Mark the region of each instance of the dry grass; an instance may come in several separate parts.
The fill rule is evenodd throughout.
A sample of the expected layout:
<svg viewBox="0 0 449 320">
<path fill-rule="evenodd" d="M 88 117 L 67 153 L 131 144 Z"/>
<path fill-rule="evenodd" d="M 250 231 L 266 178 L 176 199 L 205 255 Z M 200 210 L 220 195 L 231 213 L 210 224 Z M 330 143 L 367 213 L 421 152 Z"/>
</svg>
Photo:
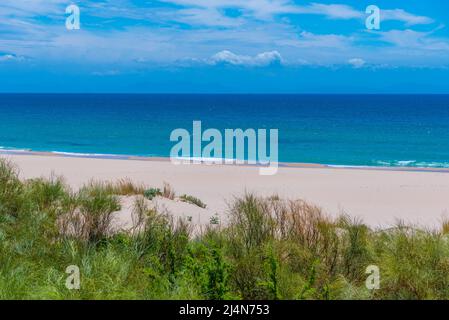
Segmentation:
<svg viewBox="0 0 449 320">
<path fill-rule="evenodd" d="M 127 196 L 136 195 L 143 195 L 146 189 L 144 185 L 142 184 L 136 184 L 131 180 L 129 178 L 125 178 L 117 181 L 116 183 L 112 184 L 113 193 L 119 195 Z"/>
<path fill-rule="evenodd" d="M 441 232 L 444 236 L 445 235 L 449 234 L 449 219 L 445 218 L 446 219 L 443 219 L 441 224 L 442 224 Z"/>
<path fill-rule="evenodd" d="M 164 184 L 162 192 L 162 196 L 168 199 L 173 200 L 174 200 L 176 195 L 174 190 L 170 184 L 165 182 L 164 183 Z"/>
<path fill-rule="evenodd" d="M 152 211 L 146 204 L 146 200 L 144 196 L 138 196 L 140 197 L 136 197 L 133 208 L 132 217 L 133 226 L 132 233 L 137 234 L 142 231 L 143 228 L 145 228 L 146 220 L 149 215 L 149 212 Z"/>
</svg>

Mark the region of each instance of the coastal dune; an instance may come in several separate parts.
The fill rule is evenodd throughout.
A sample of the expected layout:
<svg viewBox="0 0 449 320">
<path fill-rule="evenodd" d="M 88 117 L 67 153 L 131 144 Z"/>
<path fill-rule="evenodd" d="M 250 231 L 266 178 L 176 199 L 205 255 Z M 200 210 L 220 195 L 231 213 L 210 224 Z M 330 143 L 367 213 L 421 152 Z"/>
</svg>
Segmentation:
<svg viewBox="0 0 449 320">
<path fill-rule="evenodd" d="M 444 171 L 371 169 L 367 168 L 340 168 L 306 165 L 286 166 L 280 167 L 277 174 L 272 176 L 261 176 L 257 167 L 232 165 L 215 165 L 205 164 L 175 165 L 166 159 L 105 159 L 61 156 L 46 154 L 11 154 L 2 156 L 14 162 L 20 169 L 20 178 L 48 177 L 52 174 L 64 176 L 68 184 L 76 189 L 91 180 L 115 181 L 119 179 L 128 178 L 137 183 L 142 183 L 149 187 L 161 187 L 165 181 L 170 184 L 178 194 L 188 194 L 200 199 L 208 205 L 204 215 L 208 217 L 216 213 L 226 220 L 227 203 L 245 192 L 251 192 L 261 196 L 270 196 L 274 194 L 290 199 L 301 199 L 323 208 L 326 213 L 333 216 L 344 214 L 361 219 L 372 227 L 386 228 L 401 221 L 431 228 L 440 225 L 442 220 L 449 216 L 449 172 Z"/>
</svg>

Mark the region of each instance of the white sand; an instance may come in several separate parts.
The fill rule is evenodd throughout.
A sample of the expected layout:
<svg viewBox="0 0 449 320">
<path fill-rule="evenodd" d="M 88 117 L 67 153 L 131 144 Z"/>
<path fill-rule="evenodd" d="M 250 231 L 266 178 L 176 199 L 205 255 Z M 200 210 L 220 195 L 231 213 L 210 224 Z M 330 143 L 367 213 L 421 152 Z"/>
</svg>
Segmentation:
<svg viewBox="0 0 449 320">
<path fill-rule="evenodd" d="M 273 176 L 259 176 L 257 167 L 239 166 L 201 165 L 174 165 L 168 161 L 123 160 L 78 158 L 38 155 L 5 155 L 21 168 L 21 178 L 47 177 L 52 173 L 65 176 L 67 182 L 76 189 L 92 178 L 96 180 L 115 180 L 127 177 L 138 183 L 143 183 L 152 187 L 162 187 L 164 181 L 171 184 L 178 195 L 185 193 L 199 198 L 208 205 L 207 211 L 194 206 L 170 202 L 165 203 L 167 209 L 174 209 L 180 215 L 193 216 L 200 223 L 206 223 L 215 212 L 224 216 L 227 206 L 226 201 L 247 191 L 254 192 L 260 195 L 270 195 L 274 193 L 293 199 L 299 198 L 320 206 L 329 214 L 336 215 L 344 212 L 354 217 L 359 217 L 372 226 L 388 227 L 399 219 L 412 223 L 428 226 L 436 226 L 449 212 L 449 172 L 430 172 L 332 168 L 298 168 L 294 167 L 280 168 L 278 174 Z"/>
<path fill-rule="evenodd" d="M 175 222 L 179 218 L 190 224 L 193 233 L 203 230 L 210 224 L 211 218 L 215 216 L 214 212 L 208 208 L 204 209 L 194 205 L 177 200 L 172 200 L 161 197 L 156 197 L 151 201 L 144 199 L 147 208 L 151 208 L 156 210 L 159 213 L 173 216 Z M 135 201 L 140 196 L 120 196 L 121 210 L 113 214 L 113 223 L 112 230 L 115 231 L 120 230 L 129 231 L 134 229 L 138 224 L 138 218 L 135 212 Z"/>
</svg>

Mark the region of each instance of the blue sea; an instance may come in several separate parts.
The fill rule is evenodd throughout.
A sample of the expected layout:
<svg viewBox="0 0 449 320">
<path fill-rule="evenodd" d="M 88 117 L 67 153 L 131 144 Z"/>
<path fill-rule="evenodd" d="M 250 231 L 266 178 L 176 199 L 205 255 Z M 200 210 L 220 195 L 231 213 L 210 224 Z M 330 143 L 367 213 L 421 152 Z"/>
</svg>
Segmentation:
<svg viewBox="0 0 449 320">
<path fill-rule="evenodd" d="M 449 95 L 168 95 L 88 94 L 0 94 L 1 123 L 0 128 L 0 146 L 5 150 L 9 149 L 105 155 L 168 156 L 173 145 L 169 138 L 173 129 L 184 128 L 191 131 L 194 119 L 202 121 L 203 130 L 209 128 L 225 129 L 230 128 L 279 129 L 279 161 L 284 162 L 294 162 L 349 166 L 399 166 L 449 168 Z"/>
</svg>

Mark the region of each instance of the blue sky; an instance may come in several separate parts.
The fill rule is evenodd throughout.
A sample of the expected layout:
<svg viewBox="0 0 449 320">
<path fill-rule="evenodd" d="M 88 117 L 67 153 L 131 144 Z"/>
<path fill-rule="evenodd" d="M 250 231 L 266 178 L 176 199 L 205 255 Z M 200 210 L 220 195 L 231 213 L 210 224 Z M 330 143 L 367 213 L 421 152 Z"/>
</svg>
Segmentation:
<svg viewBox="0 0 449 320">
<path fill-rule="evenodd" d="M 448 0 L 366 1 L 360 0 L 342 1 L 254 0 L 164 0 L 159 1 L 131 0 L 76 1 L 58 0 L 2 0 L 0 4 L 0 92 L 103 92 L 262 93 L 449 93 L 449 25 L 449 4 Z M 72 3 L 78 5 L 81 13 L 81 30 L 69 30 L 65 28 L 65 8 Z M 368 30 L 365 26 L 366 15 L 365 10 L 368 5 L 377 5 L 381 10 L 381 30 Z"/>
</svg>

